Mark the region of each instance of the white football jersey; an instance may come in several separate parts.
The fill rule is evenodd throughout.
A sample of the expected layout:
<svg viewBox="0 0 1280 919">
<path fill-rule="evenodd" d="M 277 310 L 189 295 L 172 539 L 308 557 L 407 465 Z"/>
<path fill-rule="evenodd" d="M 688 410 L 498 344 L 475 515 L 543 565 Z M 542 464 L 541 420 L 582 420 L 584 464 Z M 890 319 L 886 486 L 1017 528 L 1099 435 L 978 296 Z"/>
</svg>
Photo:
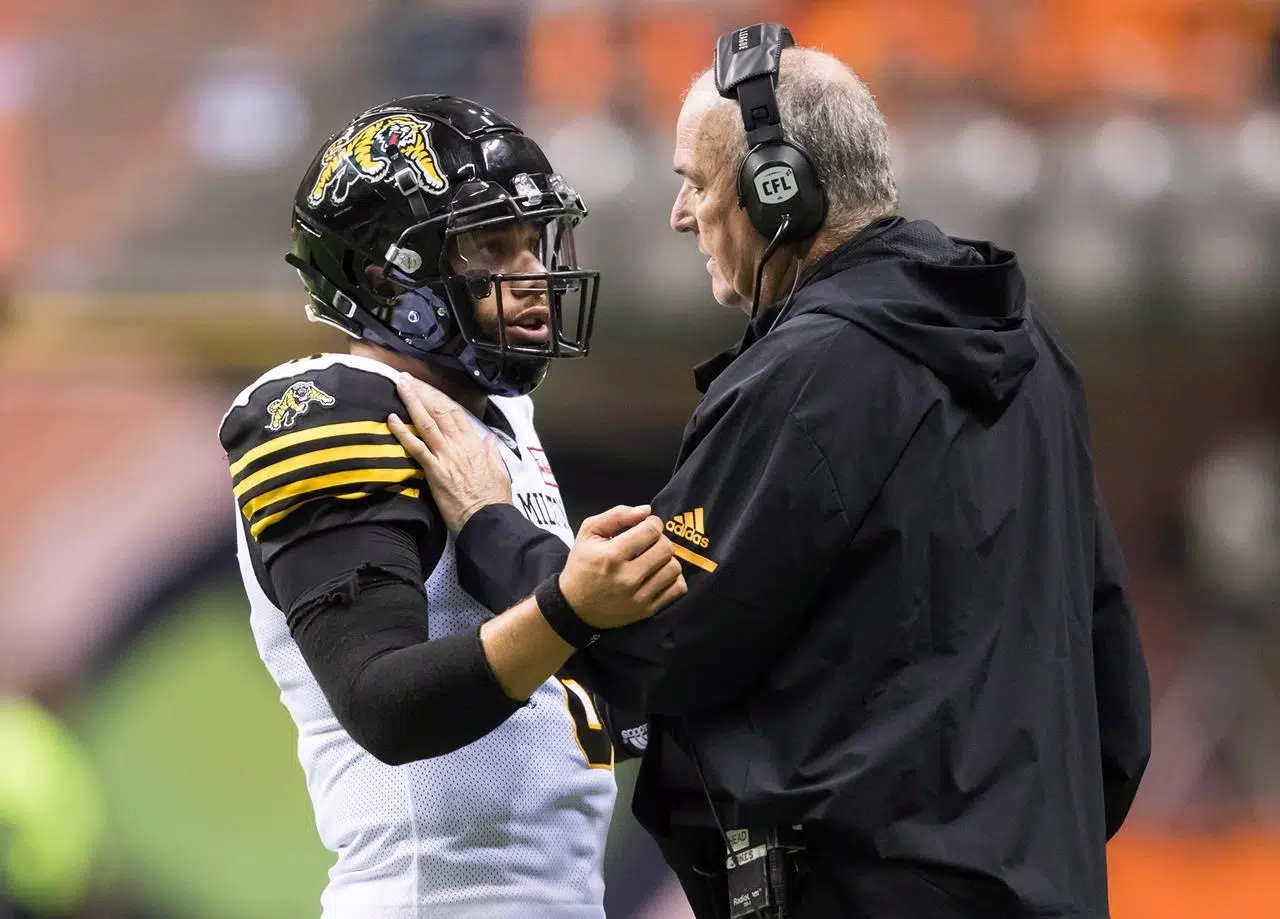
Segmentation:
<svg viewBox="0 0 1280 919">
<path fill-rule="evenodd" d="M 289 632 L 285 617 L 258 579 L 271 522 L 311 500 L 307 513 L 338 513 L 380 494 L 387 507 L 407 508 L 420 499 L 421 472 L 396 458 L 370 473 L 369 454 L 395 452 L 384 422 L 389 411 L 406 415 L 394 392 L 395 372 L 378 362 L 346 355 L 325 355 L 282 365 L 261 377 L 238 397 L 222 426 L 241 510 L 239 557 L 257 647 L 299 731 L 299 753 L 322 842 L 337 855 L 322 897 L 323 919 L 595 919 L 604 917 L 602 869 L 605 839 L 616 796 L 610 744 L 590 697 L 575 683 L 552 678 L 538 688 L 530 701 L 490 734 L 453 753 L 400 766 L 387 766 L 362 749 L 338 723 Z M 514 504 L 533 522 L 570 543 L 573 537 L 556 482 L 534 429 L 530 398 L 492 399 L 515 435 L 497 431 L 512 482 Z M 492 614 L 459 587 L 452 535 L 425 585 L 431 638 L 476 628 Z M 271 463 L 292 469 L 283 487 L 271 479 Z M 342 451 L 360 451 L 362 459 L 342 467 Z M 298 451 L 330 465 L 309 469 Z M 361 446 L 344 446 L 345 438 L 359 435 Z M 288 459 L 272 460 L 276 443 Z M 327 499 L 337 510 L 314 510 Z"/>
</svg>

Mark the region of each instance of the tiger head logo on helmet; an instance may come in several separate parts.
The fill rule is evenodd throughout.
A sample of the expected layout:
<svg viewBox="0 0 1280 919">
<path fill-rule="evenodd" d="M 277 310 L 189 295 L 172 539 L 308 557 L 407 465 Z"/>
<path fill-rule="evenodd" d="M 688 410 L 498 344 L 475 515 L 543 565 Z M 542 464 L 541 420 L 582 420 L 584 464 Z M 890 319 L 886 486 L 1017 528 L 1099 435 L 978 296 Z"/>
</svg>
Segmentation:
<svg viewBox="0 0 1280 919">
<path fill-rule="evenodd" d="M 320 169 L 307 199 L 314 206 L 328 198 L 333 205 L 345 202 L 352 186 L 362 180 L 375 184 L 387 180 L 393 171 L 393 150 L 398 151 L 402 162 L 407 165 L 412 183 L 426 193 L 437 194 L 446 190 L 446 181 L 442 175 L 429 139 L 432 122 L 409 114 L 401 113 L 381 118 L 359 127 L 353 126 L 333 141 L 323 153 Z"/>
</svg>

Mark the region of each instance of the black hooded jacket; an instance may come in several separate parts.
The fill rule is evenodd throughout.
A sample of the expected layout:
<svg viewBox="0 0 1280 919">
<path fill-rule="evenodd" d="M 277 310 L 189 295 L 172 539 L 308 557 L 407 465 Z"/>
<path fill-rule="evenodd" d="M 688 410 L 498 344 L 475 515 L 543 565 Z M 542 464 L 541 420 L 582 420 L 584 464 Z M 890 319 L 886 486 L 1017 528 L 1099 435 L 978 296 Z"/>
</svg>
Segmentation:
<svg viewBox="0 0 1280 919">
<path fill-rule="evenodd" d="M 650 739 L 634 801 L 638 818 L 661 839 L 711 822 L 690 753 L 692 747 L 724 822 L 733 826 L 804 823 L 814 837 L 861 865 L 847 886 L 849 902 L 875 916 L 934 916 L 911 889 L 948 890 L 957 916 L 1107 916 L 1105 844 L 1127 814 L 1150 751 L 1147 673 L 1128 600 L 1123 561 L 1094 480 L 1081 381 L 1062 348 L 1029 305 L 1016 256 L 987 243 L 950 239 L 931 224 L 894 218 L 878 222 L 816 265 L 800 282 L 779 322 L 777 308 L 760 315 L 741 346 L 698 369 L 704 397 L 688 425 L 673 477 L 652 502 L 685 564 L 689 594 L 650 620 L 610 632 L 573 662 L 581 677 L 613 704 L 650 713 Z M 565 555 L 517 514 L 491 507 L 469 521 L 458 542 L 473 588 L 501 605 L 524 594 Z M 895 880 L 876 893 L 876 877 L 892 868 Z"/>
</svg>

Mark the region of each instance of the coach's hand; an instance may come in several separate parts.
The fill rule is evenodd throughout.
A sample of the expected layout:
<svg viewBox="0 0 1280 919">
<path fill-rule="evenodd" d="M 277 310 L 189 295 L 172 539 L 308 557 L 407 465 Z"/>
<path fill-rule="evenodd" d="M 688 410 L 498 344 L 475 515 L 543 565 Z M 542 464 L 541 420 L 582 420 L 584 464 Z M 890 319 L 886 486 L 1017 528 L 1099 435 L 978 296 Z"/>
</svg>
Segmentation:
<svg viewBox="0 0 1280 919">
<path fill-rule="evenodd" d="M 559 581 L 561 591 L 576 614 L 596 629 L 616 628 L 650 616 L 688 591 L 680 563 L 674 556 L 671 542 L 664 535 L 661 520 L 649 514 L 649 506 L 632 507 L 618 506 L 583 521 Z"/>
<path fill-rule="evenodd" d="M 409 455 L 422 466 L 433 497 L 448 529 L 456 534 L 476 511 L 493 504 L 512 503 L 510 476 L 493 436 L 482 437 L 461 407 L 436 389 L 406 373 L 401 373 L 397 385 L 398 393 L 408 412 L 413 429 L 392 413 L 388 420 L 389 427 Z"/>
</svg>

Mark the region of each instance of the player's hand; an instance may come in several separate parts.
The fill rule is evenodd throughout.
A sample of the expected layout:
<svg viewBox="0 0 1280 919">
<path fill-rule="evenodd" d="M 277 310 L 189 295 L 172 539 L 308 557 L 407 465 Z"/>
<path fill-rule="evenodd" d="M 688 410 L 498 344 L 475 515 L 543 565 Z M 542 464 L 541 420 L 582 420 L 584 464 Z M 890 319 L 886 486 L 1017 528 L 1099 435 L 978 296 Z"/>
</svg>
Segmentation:
<svg viewBox="0 0 1280 919">
<path fill-rule="evenodd" d="M 680 563 L 674 556 L 671 542 L 664 535 L 661 520 L 651 514 L 648 506 L 632 507 L 619 506 L 583 521 L 559 581 L 561 591 L 576 614 L 596 629 L 616 628 L 650 616 L 688 591 Z"/>
<path fill-rule="evenodd" d="M 396 385 L 413 425 L 412 429 L 395 414 L 389 416 L 388 425 L 405 450 L 423 469 L 433 497 L 448 529 L 456 534 L 476 511 L 493 504 L 512 503 L 510 476 L 494 437 L 482 437 L 459 405 L 429 385 L 402 372 Z"/>
</svg>

